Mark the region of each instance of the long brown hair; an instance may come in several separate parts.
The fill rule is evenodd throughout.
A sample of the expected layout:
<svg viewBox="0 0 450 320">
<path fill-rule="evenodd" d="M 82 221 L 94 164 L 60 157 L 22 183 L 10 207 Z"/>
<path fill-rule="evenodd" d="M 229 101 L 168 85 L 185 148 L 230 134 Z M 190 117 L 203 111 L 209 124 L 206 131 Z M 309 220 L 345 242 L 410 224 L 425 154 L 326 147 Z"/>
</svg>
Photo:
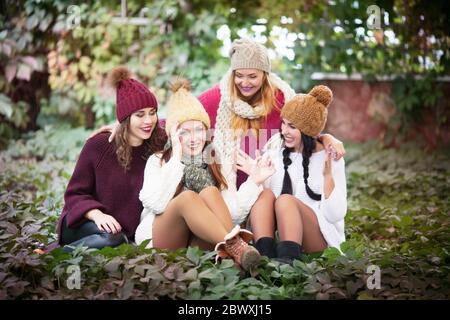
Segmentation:
<svg viewBox="0 0 450 320">
<path fill-rule="evenodd" d="M 276 99 L 276 92 L 277 88 L 270 82 L 267 72 L 264 72 L 261 89 L 251 97 L 244 97 L 236 86 L 234 81 L 235 75 L 235 70 L 230 78 L 229 87 L 231 102 L 234 107 L 235 100 L 240 99 L 255 107 L 259 105 L 263 105 L 263 110 L 259 119 L 249 119 L 243 118 L 234 113 L 233 112 L 231 126 L 234 131 L 238 133 L 239 132 L 246 133 L 249 129 L 255 133 L 261 128 L 261 124 L 262 118 L 266 118 L 272 111 L 274 107 L 279 111 Z"/>
<path fill-rule="evenodd" d="M 115 136 L 116 152 L 117 158 L 120 164 L 126 171 L 130 169 L 130 165 L 132 160 L 132 148 L 128 141 L 130 118 L 132 116 L 128 116 L 125 120 L 121 122 Z M 156 152 L 162 151 L 167 140 L 167 136 L 164 130 L 160 126 L 157 117 L 157 123 L 149 139 L 143 141 L 146 147 L 146 152 L 144 157 L 145 161 L 151 155 Z"/>
<path fill-rule="evenodd" d="M 211 173 L 215 183 L 215 186 L 220 190 L 229 188 L 228 187 L 226 180 L 221 172 L 221 166 L 215 161 L 216 157 L 216 152 L 213 148 L 211 151 L 211 156 L 213 160 L 207 165 Z M 172 155 L 172 147 L 170 147 L 163 151 L 162 155 L 161 160 L 167 163 L 170 159 Z M 177 188 L 174 197 L 181 193 L 183 186 L 181 181 Z M 211 142 L 207 141 L 203 149 L 204 150 Z"/>
</svg>

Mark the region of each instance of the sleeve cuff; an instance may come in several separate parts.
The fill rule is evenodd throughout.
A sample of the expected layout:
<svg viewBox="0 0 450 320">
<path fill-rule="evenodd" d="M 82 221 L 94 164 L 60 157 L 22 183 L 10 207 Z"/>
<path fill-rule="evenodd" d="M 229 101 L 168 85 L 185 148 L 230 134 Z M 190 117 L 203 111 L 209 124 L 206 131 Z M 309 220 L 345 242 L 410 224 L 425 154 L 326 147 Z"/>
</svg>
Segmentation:
<svg viewBox="0 0 450 320">
<path fill-rule="evenodd" d="M 76 205 L 72 208 L 68 210 L 66 218 L 68 228 L 73 228 L 78 226 L 78 225 L 87 220 L 84 215 L 89 211 L 93 209 L 98 209 L 105 213 L 106 209 L 102 204 L 94 200 L 87 200 L 89 201 L 84 201 Z"/>
</svg>

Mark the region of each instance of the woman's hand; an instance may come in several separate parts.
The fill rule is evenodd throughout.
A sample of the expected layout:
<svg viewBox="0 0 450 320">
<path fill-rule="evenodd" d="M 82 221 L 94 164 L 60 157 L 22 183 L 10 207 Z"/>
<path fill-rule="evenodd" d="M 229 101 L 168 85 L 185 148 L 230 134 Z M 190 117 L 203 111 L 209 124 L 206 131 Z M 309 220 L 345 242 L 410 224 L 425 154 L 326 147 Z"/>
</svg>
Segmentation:
<svg viewBox="0 0 450 320">
<path fill-rule="evenodd" d="M 247 154 L 243 151 L 239 149 L 240 150 L 235 150 L 234 157 L 235 159 L 236 169 L 240 170 L 246 174 L 250 176 L 251 168 L 256 165 L 256 160 L 253 159 Z"/>
<path fill-rule="evenodd" d="M 248 175 L 250 179 L 254 181 L 258 186 L 262 184 L 267 179 L 274 174 L 276 170 L 272 161 L 269 157 L 261 157 L 260 152 L 256 149 L 256 159 L 253 159 L 240 149 L 236 155 L 236 168 L 242 171 Z"/>
<path fill-rule="evenodd" d="M 343 143 L 339 140 L 338 140 L 331 135 L 327 134 L 323 134 L 321 137 L 322 142 L 327 152 L 332 154 L 334 160 L 338 160 L 344 156 L 346 152 Z"/>
<path fill-rule="evenodd" d="M 334 180 L 332 174 L 332 156 L 333 156 L 331 152 L 328 152 L 326 161 L 325 161 L 323 173 L 324 175 L 324 183 L 325 199 L 328 199 L 330 195 L 334 189 L 335 185 L 334 184 Z"/>
<path fill-rule="evenodd" d="M 323 174 L 324 174 L 324 177 L 331 177 L 332 179 L 332 165 L 331 163 L 333 154 L 329 152 L 327 152 L 327 158 L 325 162 Z"/>
<path fill-rule="evenodd" d="M 99 229 L 108 233 L 112 233 L 115 234 L 121 232 L 122 229 L 120 225 L 115 218 L 110 215 L 105 214 L 99 210 L 98 209 L 95 209 L 88 211 L 85 216 L 87 219 L 91 220 L 96 224 Z"/>
<path fill-rule="evenodd" d="M 172 156 L 181 161 L 182 155 L 182 149 L 180 139 L 180 135 L 181 129 L 179 128 L 179 124 L 177 121 L 172 127 L 169 134 L 170 134 L 171 143 L 172 149 Z"/>
<path fill-rule="evenodd" d="M 109 132 L 111 133 L 108 139 L 109 142 L 112 142 L 115 136 L 120 124 L 117 120 L 115 123 L 107 125 L 105 125 L 98 129 L 93 132 L 88 138 L 89 139 L 100 133 L 105 132 Z"/>
</svg>

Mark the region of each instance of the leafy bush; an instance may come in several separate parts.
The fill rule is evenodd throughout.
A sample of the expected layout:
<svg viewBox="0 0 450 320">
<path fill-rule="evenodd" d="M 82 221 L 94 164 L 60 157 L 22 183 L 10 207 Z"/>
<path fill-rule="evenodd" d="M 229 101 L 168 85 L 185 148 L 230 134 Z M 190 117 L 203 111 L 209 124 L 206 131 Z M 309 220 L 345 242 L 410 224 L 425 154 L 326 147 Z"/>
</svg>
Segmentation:
<svg viewBox="0 0 450 320">
<path fill-rule="evenodd" d="M 347 241 L 340 247 L 346 255 L 340 255 L 336 249 L 330 248 L 321 253 L 308 255 L 290 267 L 264 258 L 256 270 L 250 273 L 240 272 L 229 260 L 214 266 L 213 253 L 193 248 L 170 251 L 145 248 L 145 243 L 140 246 L 125 245 L 99 250 L 80 248 L 69 254 L 57 249 L 48 254 L 36 255 L 33 250 L 56 239 L 56 225 L 63 203 L 63 194 L 75 162 L 73 155 L 78 153 L 87 134 L 83 129 L 49 128 L 27 137 L 0 154 L 0 299 L 233 299 L 450 299 L 449 256 L 450 168 L 448 151 L 443 150 L 432 154 L 427 154 L 411 145 L 405 145 L 399 150 L 382 150 L 374 143 L 348 146 L 349 152 L 346 158 L 349 199 L 349 208 L 346 220 Z M 381 273 L 381 289 L 369 289 L 367 284 L 371 275 L 366 268 L 371 265 L 379 266 Z M 81 289 L 68 289 L 69 266 L 79 266 L 81 274 Z"/>
</svg>

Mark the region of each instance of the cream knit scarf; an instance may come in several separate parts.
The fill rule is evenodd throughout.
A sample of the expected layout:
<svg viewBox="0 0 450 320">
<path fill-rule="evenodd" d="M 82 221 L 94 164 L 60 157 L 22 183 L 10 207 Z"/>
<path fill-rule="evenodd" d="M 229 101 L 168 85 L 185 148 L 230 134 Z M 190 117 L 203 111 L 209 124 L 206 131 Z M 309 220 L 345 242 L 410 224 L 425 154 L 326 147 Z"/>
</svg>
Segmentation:
<svg viewBox="0 0 450 320">
<path fill-rule="evenodd" d="M 234 137 L 231 125 L 233 112 L 242 118 L 251 119 L 258 119 L 264 107 L 259 105 L 254 108 L 250 105 L 240 99 L 235 100 L 234 106 L 232 106 L 229 88 L 229 83 L 232 73 L 230 69 L 220 81 L 219 86 L 221 95 L 221 99 L 217 113 L 213 144 L 215 149 L 219 155 L 222 167 L 222 172 L 227 182 L 229 189 L 236 189 L 236 180 L 237 174 L 233 166 L 232 160 L 233 150 L 240 148 L 240 137 Z M 283 93 L 285 102 L 291 99 L 295 94 L 294 90 L 284 81 L 275 74 L 270 72 L 269 79 L 272 84 Z"/>
</svg>

